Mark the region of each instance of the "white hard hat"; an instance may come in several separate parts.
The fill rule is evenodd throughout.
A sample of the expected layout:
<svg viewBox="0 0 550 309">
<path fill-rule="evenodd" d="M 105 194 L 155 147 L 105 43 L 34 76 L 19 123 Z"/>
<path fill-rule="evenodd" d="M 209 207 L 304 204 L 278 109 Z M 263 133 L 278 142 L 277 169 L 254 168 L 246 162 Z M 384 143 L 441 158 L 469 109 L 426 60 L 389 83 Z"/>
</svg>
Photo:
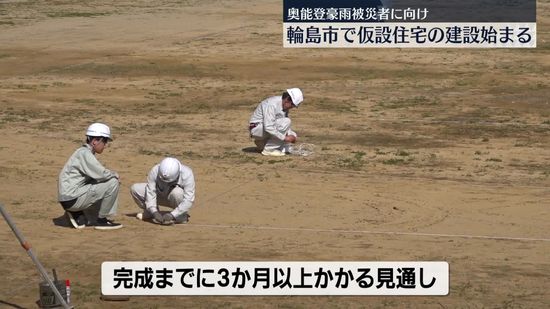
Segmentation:
<svg viewBox="0 0 550 309">
<path fill-rule="evenodd" d="M 303 95 L 302 91 L 298 88 L 289 88 L 291 89 L 287 89 L 287 92 L 290 96 L 292 100 L 294 106 L 297 107 L 303 100 Z"/>
<path fill-rule="evenodd" d="M 86 134 L 86 136 L 97 137 L 104 137 L 108 138 L 108 140 L 112 141 L 111 133 L 110 132 L 110 128 L 106 125 L 102 123 L 92 123 L 88 128 Z"/>
<path fill-rule="evenodd" d="M 180 168 L 180 163 L 177 159 L 169 157 L 163 159 L 160 164 L 159 167 L 158 175 L 161 180 L 167 183 L 170 183 L 175 181 L 179 178 Z"/>
</svg>

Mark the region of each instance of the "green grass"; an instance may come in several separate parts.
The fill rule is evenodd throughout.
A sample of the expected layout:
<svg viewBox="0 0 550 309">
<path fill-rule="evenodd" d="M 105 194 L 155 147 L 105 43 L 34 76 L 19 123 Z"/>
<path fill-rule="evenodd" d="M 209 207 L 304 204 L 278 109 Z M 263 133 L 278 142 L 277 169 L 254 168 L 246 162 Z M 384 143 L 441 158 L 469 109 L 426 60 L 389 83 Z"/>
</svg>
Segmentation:
<svg viewBox="0 0 550 309">
<path fill-rule="evenodd" d="M 159 151 L 154 151 L 142 148 L 138 149 L 138 154 L 146 155 L 157 156 L 164 156 L 164 153 Z"/>
<path fill-rule="evenodd" d="M 357 106 L 345 100 L 343 101 L 338 101 L 331 99 L 322 98 L 314 101 L 313 105 L 321 110 L 333 112 L 344 113 L 357 113 Z"/>
<path fill-rule="evenodd" d="M 196 78 L 203 77 L 226 77 L 226 70 L 222 67 L 214 65 L 206 65 L 199 63 L 185 63 L 172 59 L 161 59 L 157 61 L 152 61 L 144 59 L 134 61 L 130 63 L 86 63 L 79 65 L 68 67 L 60 67 L 54 71 L 60 73 L 82 75 L 94 75 L 114 77 L 130 77 L 134 78 L 146 76 L 152 76 L 156 77 L 161 76 L 168 78 L 179 76 L 192 77 Z M 155 91 L 149 95 L 160 95 L 168 98 L 170 91 Z"/>
<path fill-rule="evenodd" d="M 30 90 L 34 90 L 38 87 L 35 85 L 18 84 L 15 86 L 19 89 Z"/>
<path fill-rule="evenodd" d="M 282 163 L 290 161 L 292 159 L 288 159 L 289 158 L 285 159 L 282 159 L 284 160 L 278 159 L 271 159 L 266 162 L 269 164 L 271 164 Z"/>
<path fill-rule="evenodd" d="M 440 104 L 440 100 L 437 98 L 428 98 L 424 96 L 413 96 L 415 97 L 397 98 L 381 101 L 375 106 L 379 109 L 397 109 L 414 107 L 423 106 L 435 106 Z"/>
<path fill-rule="evenodd" d="M 18 110 L 16 111 L 11 109 L 7 109 L 6 111 L 1 113 L 0 116 L 0 123 L 21 122 L 27 122 L 31 119 L 35 119 L 39 118 L 43 116 L 43 114 L 41 114 L 37 111 L 23 109 L 25 110 Z"/>
<path fill-rule="evenodd" d="M 87 18 L 92 17 L 103 16 L 110 15 L 110 13 L 102 12 L 50 12 L 46 14 L 48 17 L 55 18 L 76 17 L 83 17 Z"/>
<path fill-rule="evenodd" d="M 354 153 L 354 159 L 357 160 L 362 160 L 362 159 L 366 154 L 365 152 L 359 151 L 357 152 L 351 152 Z"/>
<path fill-rule="evenodd" d="M 196 152 L 190 151 L 184 151 L 177 154 L 174 156 L 186 159 L 197 158 L 203 158 L 204 156 Z"/>
<path fill-rule="evenodd" d="M 266 161 L 262 157 L 257 155 L 234 151 L 226 151 L 221 154 L 210 157 L 215 160 L 224 160 L 232 162 L 235 162 L 239 164 L 252 163 L 258 165 L 263 165 Z M 274 164 L 280 162 L 284 162 L 291 161 L 290 157 L 285 159 L 281 158 L 281 160 L 271 160 L 267 161 L 268 164 Z"/>
<path fill-rule="evenodd" d="M 405 160 L 400 158 L 390 158 L 392 159 L 385 160 L 381 163 L 388 165 L 397 165 L 404 164 L 405 162 Z"/>
<path fill-rule="evenodd" d="M 367 153 L 360 151 L 356 151 L 358 152 L 352 152 L 353 156 L 354 157 L 348 158 L 344 158 L 337 160 L 336 165 L 337 166 L 341 168 L 356 170 L 361 170 L 366 163 L 363 159 L 363 158 L 366 154 Z"/>
<path fill-rule="evenodd" d="M 76 103 L 89 104 L 93 104 L 98 103 L 98 101 L 94 99 L 88 98 L 84 98 L 86 99 L 76 99 L 75 101 Z"/>
</svg>

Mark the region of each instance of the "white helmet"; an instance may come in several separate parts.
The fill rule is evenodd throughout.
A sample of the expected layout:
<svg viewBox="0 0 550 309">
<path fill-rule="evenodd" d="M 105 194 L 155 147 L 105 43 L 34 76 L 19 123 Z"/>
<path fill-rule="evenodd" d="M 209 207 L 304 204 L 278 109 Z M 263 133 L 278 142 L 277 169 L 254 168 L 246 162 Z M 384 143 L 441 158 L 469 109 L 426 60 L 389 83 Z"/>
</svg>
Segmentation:
<svg viewBox="0 0 550 309">
<path fill-rule="evenodd" d="M 303 100 L 303 95 L 302 91 L 298 88 L 289 88 L 291 89 L 287 89 L 287 92 L 290 96 L 292 100 L 294 106 L 297 107 Z"/>
<path fill-rule="evenodd" d="M 110 132 L 110 128 L 106 125 L 102 123 L 92 123 L 88 128 L 86 134 L 86 136 L 97 137 L 106 137 L 108 140 L 112 141 L 111 133 Z"/>
<path fill-rule="evenodd" d="M 164 182 L 169 183 L 176 181 L 179 177 L 180 171 L 180 163 L 177 159 L 169 157 L 163 159 L 160 164 L 159 166 L 158 175 L 160 179 Z"/>
</svg>

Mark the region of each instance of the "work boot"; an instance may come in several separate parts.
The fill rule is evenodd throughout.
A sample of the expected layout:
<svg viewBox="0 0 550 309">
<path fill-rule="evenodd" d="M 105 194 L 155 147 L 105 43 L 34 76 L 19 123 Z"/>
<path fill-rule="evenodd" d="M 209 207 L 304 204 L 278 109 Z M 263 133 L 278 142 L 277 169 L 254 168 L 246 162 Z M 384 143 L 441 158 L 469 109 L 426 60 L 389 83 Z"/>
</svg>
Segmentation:
<svg viewBox="0 0 550 309">
<path fill-rule="evenodd" d="M 123 227 L 123 225 L 122 224 L 113 222 L 113 221 L 106 218 L 98 218 L 96 223 L 94 226 L 95 229 L 100 230 L 110 230 L 119 229 Z"/>
<path fill-rule="evenodd" d="M 264 149 L 261 154 L 265 156 L 277 156 L 275 157 L 285 156 L 285 153 L 277 149 L 272 150 Z"/>
<path fill-rule="evenodd" d="M 85 228 L 87 221 L 87 220 L 83 212 L 81 211 L 74 212 L 66 211 L 65 214 L 68 220 L 72 226 L 76 229 L 81 229 Z"/>
</svg>

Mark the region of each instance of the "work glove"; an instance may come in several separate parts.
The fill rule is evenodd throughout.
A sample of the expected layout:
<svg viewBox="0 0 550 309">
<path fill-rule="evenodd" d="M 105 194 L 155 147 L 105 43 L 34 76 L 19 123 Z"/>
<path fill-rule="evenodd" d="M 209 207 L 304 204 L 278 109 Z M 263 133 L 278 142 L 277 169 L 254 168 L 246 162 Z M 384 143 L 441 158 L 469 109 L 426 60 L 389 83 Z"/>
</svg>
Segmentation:
<svg viewBox="0 0 550 309">
<path fill-rule="evenodd" d="M 295 136 L 291 135 L 286 135 L 284 141 L 286 143 L 295 143 L 297 139 Z"/>
<path fill-rule="evenodd" d="M 159 212 L 157 211 L 152 214 L 153 218 L 153 222 L 159 224 L 163 224 L 164 221 L 163 218 L 162 214 Z"/>
<path fill-rule="evenodd" d="M 182 216 L 177 219 L 176 218 L 176 223 L 181 223 L 185 224 L 189 222 L 190 215 L 186 213 L 185 212 Z"/>
<path fill-rule="evenodd" d="M 170 225 L 175 223 L 175 219 L 173 215 L 171 213 L 167 213 L 163 215 L 163 222 L 162 224 L 166 225 Z"/>
</svg>

